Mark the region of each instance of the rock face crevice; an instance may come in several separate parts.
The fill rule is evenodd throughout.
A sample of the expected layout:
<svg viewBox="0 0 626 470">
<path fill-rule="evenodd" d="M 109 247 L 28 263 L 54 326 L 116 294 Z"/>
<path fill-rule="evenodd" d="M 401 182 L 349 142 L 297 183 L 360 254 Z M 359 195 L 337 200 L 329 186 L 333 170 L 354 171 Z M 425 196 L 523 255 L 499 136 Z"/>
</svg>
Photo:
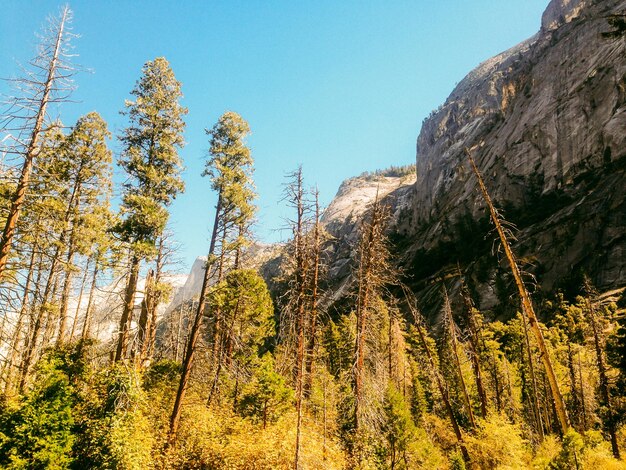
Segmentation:
<svg viewBox="0 0 626 470">
<path fill-rule="evenodd" d="M 626 11 L 625 1 L 553 0 L 543 14 L 541 30 L 532 38 L 481 64 L 459 83 L 444 104 L 425 121 L 417 141 L 417 177 L 412 203 L 413 215 L 410 227 L 413 264 L 420 264 L 419 255 L 437 247 L 443 240 L 455 237 L 454 233 L 442 233 L 442 225 L 454 223 L 469 214 L 477 221 L 485 215 L 484 207 L 463 153 L 464 148 L 482 144 L 474 155 L 494 199 L 519 224 L 517 251 L 536 258 L 543 287 L 549 289 L 576 270 L 585 270 L 601 288 L 626 283 L 624 268 L 625 199 L 626 113 L 626 38 L 606 40 L 601 33 L 611 29 L 606 16 Z M 487 302 L 489 286 L 484 283 L 481 289 Z"/>
</svg>

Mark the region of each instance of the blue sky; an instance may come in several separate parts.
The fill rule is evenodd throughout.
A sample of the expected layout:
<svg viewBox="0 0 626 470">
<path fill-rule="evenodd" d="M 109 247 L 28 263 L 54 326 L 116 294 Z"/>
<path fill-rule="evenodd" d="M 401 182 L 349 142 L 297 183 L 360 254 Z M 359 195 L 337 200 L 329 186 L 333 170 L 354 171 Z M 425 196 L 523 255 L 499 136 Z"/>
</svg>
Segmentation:
<svg viewBox="0 0 626 470">
<path fill-rule="evenodd" d="M 537 33 L 548 0 L 520 0 L 358 1 L 347 0 L 289 1 L 103 1 L 70 1 L 74 14 L 73 29 L 82 36 L 74 41 L 78 64 L 93 71 L 76 76 L 75 103 L 66 104 L 58 112 L 67 125 L 92 109 L 101 113 L 115 136 L 126 124 L 120 113 L 145 61 L 165 55 L 183 86 L 184 104 L 189 110 L 185 135 L 187 144 L 181 153 L 185 163 L 186 192 L 171 207 L 171 227 L 182 247 L 183 270 L 206 251 L 215 198 L 206 179 L 200 177 L 208 145 L 204 129 L 212 126 L 226 109 L 239 112 L 250 124 L 252 131 L 249 141 L 255 160 L 259 212 L 256 233 L 259 240 L 269 242 L 285 239 L 289 233 L 280 230 L 288 213 L 280 202 L 284 174 L 302 164 L 307 185 L 318 185 L 323 205 L 329 204 L 342 180 L 366 171 L 415 162 L 415 143 L 423 118 L 443 101 L 467 72 L 484 60 Z M 16 76 L 18 65 L 33 56 L 37 33 L 48 14 L 58 12 L 61 2 L 48 1 L 5 0 L 0 15 L 0 77 Z M 0 83 L 0 92 L 7 93 L 6 85 Z M 117 182 L 123 175 L 116 169 Z M 118 150 L 115 138 L 110 145 Z"/>
</svg>

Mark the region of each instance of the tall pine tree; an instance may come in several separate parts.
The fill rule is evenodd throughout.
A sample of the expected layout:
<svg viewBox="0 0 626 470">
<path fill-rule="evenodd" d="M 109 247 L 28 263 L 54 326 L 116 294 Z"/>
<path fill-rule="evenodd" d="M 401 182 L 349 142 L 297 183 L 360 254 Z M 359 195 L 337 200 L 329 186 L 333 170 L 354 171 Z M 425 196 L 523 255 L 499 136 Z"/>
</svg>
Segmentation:
<svg viewBox="0 0 626 470">
<path fill-rule="evenodd" d="M 177 151 L 184 146 L 183 134 L 184 124 L 183 117 L 188 111 L 178 103 L 182 96 L 181 85 L 176 79 L 168 61 L 162 56 L 146 63 L 142 70 L 142 76 L 131 93 L 136 100 L 126 102 L 124 114 L 128 116 L 130 124 L 121 137 L 123 148 L 119 163 L 129 177 L 125 184 L 121 208 L 122 218 L 116 229 L 121 239 L 129 245 L 129 276 L 125 292 L 123 310 L 120 321 L 115 361 L 120 361 L 126 355 L 128 330 L 131 321 L 141 261 L 156 254 L 155 243 L 165 228 L 169 216 L 167 207 L 177 195 L 185 189 L 180 174 L 183 165 Z"/>
</svg>

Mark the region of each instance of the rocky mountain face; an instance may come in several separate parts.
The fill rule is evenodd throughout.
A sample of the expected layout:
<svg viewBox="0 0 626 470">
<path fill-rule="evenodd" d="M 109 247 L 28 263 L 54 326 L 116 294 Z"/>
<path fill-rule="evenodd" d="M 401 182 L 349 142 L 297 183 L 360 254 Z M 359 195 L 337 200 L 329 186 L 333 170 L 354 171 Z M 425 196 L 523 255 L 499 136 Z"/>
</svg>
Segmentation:
<svg viewBox="0 0 626 470">
<path fill-rule="evenodd" d="M 607 39 L 601 33 L 613 30 L 606 18 L 626 11 L 625 1 L 553 0 L 543 15 L 541 30 L 532 38 L 481 64 L 460 82 L 443 105 L 425 120 L 417 141 L 417 178 L 411 198 L 412 210 L 397 221 L 403 240 L 404 263 L 417 289 L 427 289 L 429 278 L 450 272 L 458 261 L 471 275 L 482 307 L 490 308 L 498 302 L 495 274 L 497 268 L 480 257 L 489 254 L 491 242 L 485 243 L 484 238 L 489 227 L 484 206 L 463 150 L 474 147 L 474 156 L 492 196 L 507 218 L 518 226 L 516 249 L 519 256 L 533 259 L 532 270 L 544 290 L 550 290 L 584 270 L 601 289 L 626 284 L 626 204 L 626 37 Z"/>
<path fill-rule="evenodd" d="M 626 285 L 626 37 L 606 38 L 601 34 L 613 30 L 606 18 L 626 12 L 626 0 L 552 0 L 543 15 L 541 29 L 535 36 L 479 65 L 460 82 L 442 106 L 425 119 L 417 141 L 416 174 L 399 175 L 382 172 L 349 179 L 342 184 L 334 200 L 323 212 L 322 223 L 329 236 L 323 255 L 327 266 L 325 303 L 331 305 L 349 294 L 360 226 L 372 201 L 379 196 L 391 209 L 390 238 L 406 282 L 418 293 L 428 313 L 437 311 L 442 278 L 453 291 L 458 284 L 457 265 L 462 269 L 482 309 L 491 309 L 511 299 L 506 283 L 507 266 L 494 254 L 495 236 L 463 150 L 470 147 L 492 197 L 506 218 L 517 226 L 514 249 L 536 278 L 543 292 L 577 282 L 583 271 L 603 290 Z M 280 290 L 284 246 L 257 246 L 251 256 L 272 288 Z M 164 315 L 198 295 L 205 261 L 199 257 L 188 276 L 179 280 L 170 304 L 162 308 Z"/>
<path fill-rule="evenodd" d="M 416 176 L 367 175 L 346 180 L 321 219 L 330 237 L 324 252 L 327 269 L 326 304 L 333 304 L 349 293 L 360 225 L 377 193 L 391 209 L 390 239 L 404 276 L 403 281 L 413 288 L 429 316 L 438 311 L 442 279 L 453 291 L 459 287 L 458 266 L 464 271 L 476 300 L 484 310 L 510 303 L 513 291 L 507 279 L 507 266 L 497 257 L 495 235 L 463 149 L 471 148 L 491 195 L 506 219 L 516 225 L 514 248 L 525 269 L 534 275 L 539 289 L 548 292 L 556 288 L 578 287 L 583 273 L 589 274 L 600 289 L 606 290 L 626 284 L 626 144 L 626 37 L 608 39 L 601 34 L 612 30 L 608 17 L 626 12 L 625 1 L 553 0 L 544 13 L 540 30 L 535 36 L 479 65 L 460 82 L 442 106 L 425 119 L 417 141 Z M 268 282 L 280 275 L 280 255 L 264 265 L 263 272 Z"/>
</svg>

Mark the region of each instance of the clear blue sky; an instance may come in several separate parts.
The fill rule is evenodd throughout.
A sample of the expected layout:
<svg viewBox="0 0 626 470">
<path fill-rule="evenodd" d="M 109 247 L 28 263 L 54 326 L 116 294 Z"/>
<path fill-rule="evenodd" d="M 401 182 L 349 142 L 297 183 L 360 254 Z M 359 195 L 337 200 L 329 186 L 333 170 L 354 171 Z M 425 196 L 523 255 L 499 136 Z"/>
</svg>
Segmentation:
<svg viewBox="0 0 626 470">
<path fill-rule="evenodd" d="M 107 121 L 112 132 L 119 135 L 126 119 L 118 114 L 140 74 L 143 62 L 165 55 L 183 86 L 183 104 L 189 108 L 184 151 L 186 191 L 171 207 L 171 227 L 184 248 L 181 254 L 187 269 L 196 257 L 205 253 L 215 197 L 200 174 L 207 149 L 206 127 L 211 127 L 225 110 L 238 111 L 250 124 L 253 133 L 249 139 L 255 161 L 259 211 L 256 232 L 261 241 L 278 241 L 289 235 L 279 230 L 287 213 L 279 201 L 284 174 L 302 163 L 307 184 L 319 186 L 323 204 L 329 203 L 342 180 L 366 171 L 415 162 L 415 143 L 423 118 L 446 99 L 456 83 L 480 62 L 537 33 L 548 0 L 422 0 L 212 1 L 82 1 L 69 2 L 74 14 L 73 28 L 81 37 L 74 42 L 79 64 L 94 71 L 76 76 L 77 90 L 72 97 L 79 103 L 64 105 L 59 114 L 67 125 L 86 112 L 97 110 Z M 0 16 L 0 77 L 9 77 L 18 74 L 17 62 L 26 62 L 34 53 L 37 32 L 48 14 L 58 12 L 61 1 L 4 0 Z M 6 93 L 6 86 L 0 83 L 0 91 Z M 111 147 L 119 149 L 115 139 Z"/>
</svg>

